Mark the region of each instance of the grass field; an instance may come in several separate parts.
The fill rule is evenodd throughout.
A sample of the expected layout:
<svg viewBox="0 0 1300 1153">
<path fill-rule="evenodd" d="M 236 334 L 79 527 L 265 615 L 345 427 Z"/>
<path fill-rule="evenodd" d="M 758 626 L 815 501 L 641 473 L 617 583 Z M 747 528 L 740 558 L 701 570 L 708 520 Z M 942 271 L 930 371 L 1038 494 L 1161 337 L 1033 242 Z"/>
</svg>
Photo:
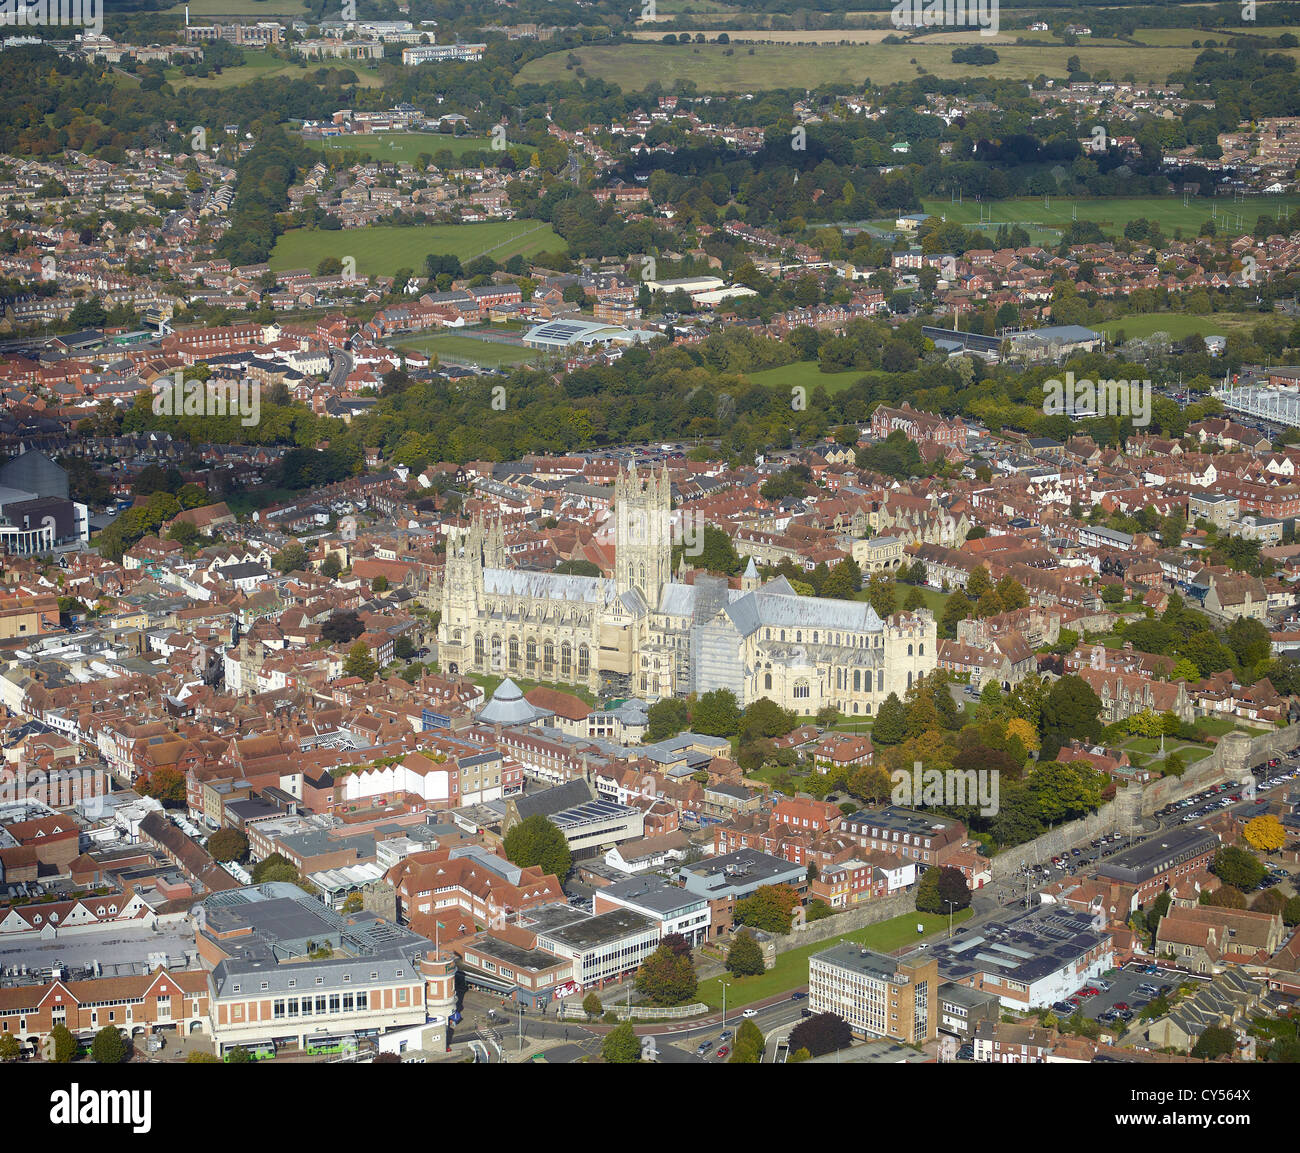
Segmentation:
<svg viewBox="0 0 1300 1153">
<path fill-rule="evenodd" d="M 925 607 L 931 610 L 937 618 L 941 616 L 952 594 L 924 586 L 913 586 L 895 581 L 891 583 L 895 594 L 897 607 L 901 611 L 905 600 L 913 587 L 919 587 L 925 602 Z M 868 591 L 864 589 L 856 594 L 854 599 L 865 602 L 868 598 Z"/>
<path fill-rule="evenodd" d="M 379 160 L 414 163 L 422 153 L 432 155 L 440 151 L 447 150 L 457 157 L 472 151 L 491 151 L 490 137 L 474 136 L 456 136 L 438 133 L 397 133 L 349 134 L 321 139 L 308 139 L 303 141 L 310 147 L 329 153 L 355 151 Z"/>
<path fill-rule="evenodd" d="M 273 269 L 315 268 L 325 257 L 355 256 L 359 275 L 391 275 L 401 267 L 423 270 L 425 256 L 431 253 L 454 254 L 464 261 L 485 253 L 501 264 L 514 254 L 531 255 L 565 248 L 563 240 L 548 226 L 532 220 L 521 220 L 454 225 L 376 226 L 338 231 L 316 230 L 292 230 L 279 237 L 269 262 Z"/>
<path fill-rule="evenodd" d="M 1225 335 L 1251 327 L 1260 322 L 1275 318 L 1276 314 L 1255 312 L 1242 313 L 1220 313 L 1201 316 L 1183 313 L 1134 314 L 1102 324 L 1098 327 L 1110 337 L 1121 330 L 1127 338 L 1145 338 L 1158 331 L 1168 333 L 1172 339 L 1178 340 L 1193 334 L 1204 335 Z"/>
<path fill-rule="evenodd" d="M 271 20 L 280 17 L 300 17 L 308 10 L 302 0 L 189 0 L 188 6 L 191 17 L 255 16 L 261 19 Z M 185 4 L 177 4 L 171 11 L 183 15 Z"/>
<path fill-rule="evenodd" d="M 1185 236 L 1194 236 L 1205 221 L 1215 219 L 1221 236 L 1226 230 L 1251 232 L 1259 215 L 1290 214 L 1300 203 L 1300 198 L 1289 196 L 1260 196 L 1237 203 L 1191 198 L 1185 206 L 1180 196 L 1115 198 L 1093 200 L 1051 197 L 1018 198 L 985 202 L 965 201 L 959 204 L 937 198 L 923 202 L 924 211 L 993 234 L 999 224 L 1020 225 L 1028 231 L 1033 243 L 1056 243 L 1077 213 L 1077 219 L 1093 221 L 1107 234 L 1119 235 L 1130 220 L 1144 218 L 1158 221 L 1167 236 L 1179 227 Z"/>
<path fill-rule="evenodd" d="M 762 974 L 748 977 L 726 976 L 728 1013 L 750 1003 L 808 984 L 808 959 L 812 954 L 833 947 L 839 939 L 833 938 L 780 953 L 773 967 Z M 946 932 L 949 919 L 946 915 L 912 912 L 845 934 L 843 938 L 879 952 L 888 953 L 941 931 Z M 700 982 L 698 999 L 714 1009 L 721 1008 L 722 994 L 720 979 L 714 978 Z M 957 912 L 952 919 L 954 928 L 972 915 L 970 908 Z M 925 925 L 925 934 L 916 933 L 917 924 Z"/>
<path fill-rule="evenodd" d="M 540 354 L 538 350 L 502 344 L 457 334 L 442 334 L 401 340 L 398 347 L 432 354 L 452 363 L 470 363 L 486 368 L 495 368 L 530 362 L 536 359 Z"/>
<path fill-rule="evenodd" d="M 309 78 L 321 67 L 351 70 L 357 77 L 359 87 L 380 87 L 382 83 L 377 69 L 365 66 L 356 61 L 343 61 L 307 62 L 306 68 L 295 62 L 289 62 L 265 52 L 245 49 L 245 64 L 224 69 L 221 74 L 202 78 L 185 76 L 179 68 L 167 68 L 165 78 L 174 88 L 189 87 L 212 89 L 222 89 L 239 86 L 258 79 L 287 77 L 293 79 Z"/>
<path fill-rule="evenodd" d="M 823 387 L 831 395 L 852 385 L 865 376 L 871 376 L 869 372 L 855 370 L 837 373 L 821 373 L 818 361 L 802 361 L 779 367 L 744 374 L 751 382 L 767 387 L 793 388 L 797 385 L 805 387 L 810 393 L 817 387 Z"/>
<path fill-rule="evenodd" d="M 1171 72 L 1190 69 L 1200 50 L 1175 46 L 1156 52 L 1141 46 L 1088 45 L 1052 47 L 1009 46 L 999 48 L 999 62 L 985 68 L 951 62 L 951 45 L 923 44 L 763 44 L 751 46 L 689 45 L 639 43 L 583 47 L 574 50 L 584 74 L 617 84 L 626 92 L 640 91 L 655 80 L 668 92 L 679 79 L 693 81 L 701 91 L 753 91 L 778 88 L 805 88 L 813 76 L 819 83 L 886 84 L 918 77 L 920 68 L 943 80 L 977 76 L 1029 80 L 1039 75 L 1064 79 L 1068 58 L 1078 55 L 1083 69 L 1095 77 L 1104 71 L 1117 80 L 1131 73 L 1138 82 L 1165 81 Z M 517 83 L 544 82 L 574 78 L 576 70 L 566 68 L 570 53 L 566 50 L 534 59 L 518 73 Z M 1300 48 L 1286 53 L 1300 60 Z M 764 40 L 776 39 L 776 34 L 761 33 Z"/>
</svg>

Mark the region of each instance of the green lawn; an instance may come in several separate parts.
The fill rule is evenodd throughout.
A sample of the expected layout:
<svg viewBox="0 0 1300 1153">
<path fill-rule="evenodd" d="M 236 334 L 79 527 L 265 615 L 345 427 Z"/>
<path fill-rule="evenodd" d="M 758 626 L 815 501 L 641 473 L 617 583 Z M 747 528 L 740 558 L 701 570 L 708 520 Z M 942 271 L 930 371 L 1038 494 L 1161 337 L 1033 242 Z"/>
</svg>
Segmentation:
<svg viewBox="0 0 1300 1153">
<path fill-rule="evenodd" d="M 846 933 L 843 938 L 833 938 L 780 953 L 773 967 L 763 974 L 750 977 L 726 976 L 728 1011 L 808 984 L 808 958 L 813 954 L 831 948 L 841 939 L 851 941 L 879 952 L 888 953 L 948 929 L 947 915 L 910 912 L 901 916 Z M 722 992 L 719 978 L 702 981 L 697 999 L 715 1009 L 722 1007 Z M 970 917 L 973 911 L 966 908 L 953 916 L 954 927 Z M 926 926 L 926 934 L 918 935 L 915 928 L 918 923 Z"/>
<path fill-rule="evenodd" d="M 279 17 L 300 17 L 308 11 L 304 0 L 188 0 L 187 5 L 177 4 L 172 10 L 174 14 L 183 15 L 184 8 L 188 7 L 191 17 L 257 16 L 261 19 L 273 20 Z"/>
<path fill-rule="evenodd" d="M 1080 43 L 1077 47 L 998 46 L 999 63 L 984 67 L 952 63 L 952 45 L 908 42 L 904 44 L 770 44 L 721 46 L 715 43 L 679 45 L 643 42 L 581 47 L 551 53 L 529 62 L 515 77 L 518 84 L 583 79 L 583 74 L 617 84 L 626 92 L 642 91 L 655 80 L 668 92 L 678 80 L 693 81 L 700 91 L 754 92 L 779 88 L 805 89 L 813 76 L 823 84 L 885 84 L 916 79 L 924 71 L 939 79 L 988 78 L 1030 80 L 1040 75 L 1065 79 L 1069 57 L 1077 56 L 1084 70 L 1095 76 L 1107 70 L 1116 80 L 1131 72 L 1139 82 L 1165 81 L 1171 73 L 1190 69 L 1200 52 L 1188 46 L 1167 46 L 1157 51 L 1141 46 Z M 1282 53 L 1300 59 L 1300 50 L 1291 49 Z M 580 62 L 570 69 L 570 55 Z"/>
<path fill-rule="evenodd" d="M 488 368 L 493 368 L 531 362 L 541 355 L 538 350 L 499 343 L 457 334 L 440 334 L 400 340 L 396 347 L 404 349 L 411 349 L 435 355 L 440 359 L 455 363 L 466 362 Z"/>
<path fill-rule="evenodd" d="M 377 134 L 347 134 L 319 139 L 308 139 L 304 141 L 308 146 L 327 153 L 360 152 L 374 159 L 413 163 L 423 154 L 431 155 L 446 149 L 458 158 L 466 153 L 491 151 L 490 137 L 476 136 L 456 136 L 444 133 L 386 132 Z"/>
<path fill-rule="evenodd" d="M 767 387 L 793 388 L 800 385 L 811 393 L 818 387 L 824 388 L 829 396 L 855 384 L 858 380 L 880 374 L 857 370 L 834 373 L 821 373 L 818 361 L 799 361 L 783 366 L 744 374 L 751 382 Z"/>
<path fill-rule="evenodd" d="M 1276 216 L 1279 211 L 1289 214 L 1300 202 L 1297 197 L 1259 195 L 1237 204 L 1193 197 L 1185 207 L 1181 196 L 1086 199 L 1063 197 L 1034 197 L 978 202 L 969 199 L 957 204 L 941 198 L 923 201 L 924 211 L 964 225 L 980 227 L 991 235 L 999 224 L 1023 225 L 1036 243 L 1055 242 L 1073 219 L 1094 221 L 1109 235 L 1120 235 L 1128 221 L 1139 218 L 1159 221 L 1165 234 L 1171 236 L 1176 228 L 1181 228 L 1185 236 L 1195 236 L 1204 221 L 1215 219 L 1220 232 L 1235 228 L 1239 219 L 1243 231 L 1251 231 L 1259 215 Z"/>
<path fill-rule="evenodd" d="M 1165 332 L 1175 341 L 1194 334 L 1225 336 L 1233 332 L 1248 329 L 1263 321 L 1275 320 L 1282 321 L 1289 325 L 1291 321 L 1271 312 L 1218 313 L 1203 315 L 1167 312 L 1154 314 L 1133 314 L 1098 325 L 1101 330 L 1113 338 L 1120 332 L 1127 339 L 1148 337 L 1156 332 Z"/>
<path fill-rule="evenodd" d="M 943 592 L 926 586 L 916 586 L 900 583 L 896 581 L 890 583 L 895 593 L 897 610 L 901 611 L 905 601 L 912 588 L 919 588 L 925 602 L 925 607 L 929 608 L 937 619 L 942 616 L 945 607 L 952 594 Z M 855 599 L 861 601 L 867 601 L 869 593 L 864 589 L 855 594 Z"/>
<path fill-rule="evenodd" d="M 464 262 L 485 253 L 501 264 L 515 254 L 530 256 L 540 252 L 562 250 L 565 242 L 547 225 L 531 219 L 467 224 L 423 225 L 408 227 L 378 225 L 336 231 L 295 229 L 279 236 L 269 262 L 274 270 L 301 268 L 315 269 L 324 258 L 354 256 L 359 275 L 391 275 L 403 266 L 422 273 L 427 254 L 454 254 Z"/>
<path fill-rule="evenodd" d="M 165 79 L 175 88 L 185 87 L 223 89 L 239 86 L 257 79 L 278 77 L 303 78 L 314 75 L 321 67 L 352 71 L 357 77 L 359 87 L 380 87 L 382 83 L 378 69 L 355 61 L 311 61 L 305 62 L 287 61 L 266 51 L 244 49 L 245 64 L 223 69 L 222 73 L 205 78 L 185 76 L 178 67 L 165 69 Z"/>
<path fill-rule="evenodd" d="M 591 706 L 596 706 L 597 700 L 593 694 L 581 686 L 556 684 L 551 682 L 540 682 L 513 675 L 511 678 L 523 693 L 537 687 L 555 688 L 568 693 L 581 699 Z M 470 673 L 466 677 L 484 689 L 486 698 L 490 699 L 495 690 L 505 678 L 504 676 Z"/>
</svg>

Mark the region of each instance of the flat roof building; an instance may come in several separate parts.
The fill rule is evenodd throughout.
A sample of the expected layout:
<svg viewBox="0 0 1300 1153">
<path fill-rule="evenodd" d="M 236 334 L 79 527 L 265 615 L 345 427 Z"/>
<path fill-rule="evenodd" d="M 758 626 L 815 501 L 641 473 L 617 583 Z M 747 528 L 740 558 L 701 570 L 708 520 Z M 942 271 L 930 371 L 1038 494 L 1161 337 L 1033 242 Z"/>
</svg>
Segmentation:
<svg viewBox="0 0 1300 1153">
<path fill-rule="evenodd" d="M 886 1037 L 909 1044 L 922 1044 L 936 1037 L 937 1006 L 936 995 L 939 982 L 939 966 L 933 957 L 896 958 L 848 943 L 814 954 L 809 960 L 809 1007 L 813 1013 L 832 1012 L 846 1021 L 855 1035 L 862 1037 Z"/>
</svg>

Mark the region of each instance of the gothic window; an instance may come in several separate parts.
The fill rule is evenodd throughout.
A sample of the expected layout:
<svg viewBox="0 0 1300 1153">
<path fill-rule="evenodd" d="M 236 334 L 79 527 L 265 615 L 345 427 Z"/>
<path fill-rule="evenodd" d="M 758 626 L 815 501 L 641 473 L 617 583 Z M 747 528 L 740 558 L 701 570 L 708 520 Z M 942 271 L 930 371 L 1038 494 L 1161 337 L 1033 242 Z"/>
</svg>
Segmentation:
<svg viewBox="0 0 1300 1153">
<path fill-rule="evenodd" d="M 924 656 L 924 645 L 922 642 L 918 647 L 918 655 Z"/>
<path fill-rule="evenodd" d="M 772 674 L 766 673 L 764 679 L 764 689 L 770 691 L 772 688 Z"/>
<path fill-rule="evenodd" d="M 480 666 L 484 664 L 485 658 L 485 647 L 484 640 L 481 634 L 476 634 L 474 638 L 474 662 L 476 666 Z"/>
<path fill-rule="evenodd" d="M 536 672 L 537 654 L 537 643 L 535 639 L 530 637 L 526 640 L 525 652 L 526 670 L 530 675 Z"/>
<path fill-rule="evenodd" d="M 861 671 L 856 669 L 855 668 L 853 676 L 853 689 L 856 693 L 861 690 Z"/>
<path fill-rule="evenodd" d="M 907 676 L 907 686 L 909 689 L 912 687 L 913 679 L 913 673 L 910 671 L 908 671 Z"/>
<path fill-rule="evenodd" d="M 913 645 L 909 644 L 908 646 L 907 653 L 910 657 L 914 655 L 913 649 Z"/>
<path fill-rule="evenodd" d="M 578 676 L 583 679 L 589 675 L 589 664 L 590 660 L 589 647 L 584 643 L 579 646 L 578 653 Z"/>
<path fill-rule="evenodd" d="M 807 680 L 801 679 L 795 682 L 793 690 L 793 695 L 795 699 L 807 699 L 810 695 L 810 686 Z"/>
<path fill-rule="evenodd" d="M 553 674 L 555 659 L 555 651 L 553 642 L 547 639 L 543 645 L 543 671 L 548 675 Z"/>
<path fill-rule="evenodd" d="M 493 669 L 497 669 L 501 667 L 503 658 L 503 649 L 502 640 L 499 635 L 494 635 L 491 640 L 491 647 L 492 665 Z"/>
<path fill-rule="evenodd" d="M 514 636 L 510 636 L 508 643 L 508 663 L 510 668 L 517 670 L 519 666 L 520 654 L 520 648 L 518 638 Z"/>
<path fill-rule="evenodd" d="M 560 655 L 561 666 L 560 664 L 561 677 L 568 679 L 572 673 L 572 651 L 570 643 L 566 641 L 561 644 Z"/>
</svg>

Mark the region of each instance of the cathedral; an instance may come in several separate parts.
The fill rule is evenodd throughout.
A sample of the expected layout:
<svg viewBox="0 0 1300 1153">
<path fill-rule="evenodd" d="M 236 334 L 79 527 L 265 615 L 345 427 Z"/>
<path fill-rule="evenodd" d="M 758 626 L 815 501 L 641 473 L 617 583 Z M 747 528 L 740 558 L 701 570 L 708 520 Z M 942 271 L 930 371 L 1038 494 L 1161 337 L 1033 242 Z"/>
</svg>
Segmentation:
<svg viewBox="0 0 1300 1153">
<path fill-rule="evenodd" d="M 462 535 L 449 541 L 442 591 L 439 642 L 440 665 L 446 672 L 496 674 L 585 687 L 600 697 L 635 696 L 649 699 L 729 688 L 743 705 L 764 696 L 804 716 L 831 705 L 847 716 L 872 716 L 891 691 L 902 696 L 914 681 L 937 667 L 936 623 L 930 611 L 900 612 L 883 621 L 866 602 L 800 597 L 783 577 L 762 584 L 752 559 L 737 590 L 724 579 L 697 573 L 693 584 L 671 579 L 674 524 L 669 473 L 640 475 L 633 464 L 618 476 L 614 490 L 615 570 L 613 578 L 567 575 L 507 568 L 503 527 L 476 519 Z"/>
</svg>

